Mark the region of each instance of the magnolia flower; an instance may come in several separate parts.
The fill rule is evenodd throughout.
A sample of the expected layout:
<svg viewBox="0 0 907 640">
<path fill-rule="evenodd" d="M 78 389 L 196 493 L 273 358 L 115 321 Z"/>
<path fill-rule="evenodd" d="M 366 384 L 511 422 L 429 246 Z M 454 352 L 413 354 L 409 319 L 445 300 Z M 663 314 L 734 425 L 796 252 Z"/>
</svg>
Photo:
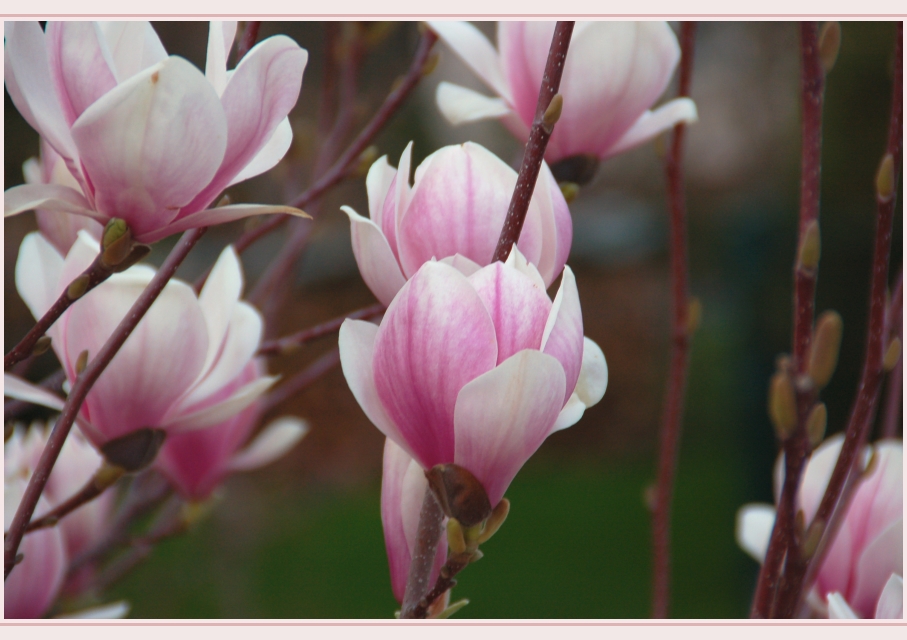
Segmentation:
<svg viewBox="0 0 907 640">
<path fill-rule="evenodd" d="M 221 423 L 201 430 L 173 434 L 166 439 L 155 462 L 156 466 L 166 475 L 186 499 L 201 501 L 207 498 L 228 474 L 237 471 L 250 470 L 266 465 L 282 456 L 306 434 L 308 428 L 304 421 L 287 416 L 278 419 L 271 423 L 241 451 L 262 414 L 261 402 L 257 401 Z M 258 358 L 248 363 L 239 376 L 218 391 L 217 396 L 227 399 L 241 387 L 263 377 L 265 367 Z"/>
<path fill-rule="evenodd" d="M 379 327 L 369 322 L 346 320 L 340 329 L 339 346 L 343 373 L 357 401 L 374 424 L 424 469 L 452 462 L 471 472 L 482 483 L 492 507 L 498 504 L 518 470 L 551 432 L 573 425 L 587 408 L 602 399 L 607 381 L 607 367 L 600 347 L 583 336 L 581 311 L 574 276 L 569 267 L 564 269 L 561 285 L 553 304 L 538 272 L 515 248 L 505 264 L 496 262 L 467 276 L 448 264 L 427 261 L 402 288 L 389 307 Z"/>
<path fill-rule="evenodd" d="M 390 167 L 385 156 L 373 163 L 366 180 L 370 220 L 360 216 L 350 207 L 341 207 L 350 218 L 353 249 L 363 279 L 379 300 L 387 306 L 407 279 L 417 272 L 423 263 L 434 258 L 453 265 L 468 276 L 491 262 L 517 179 L 516 172 L 484 147 L 472 142 L 443 148 L 428 156 L 416 170 L 414 185 L 409 187 L 412 142 L 404 150 L 397 170 Z M 518 244 L 521 252 L 536 266 L 547 287 L 561 273 L 568 256 L 572 239 L 572 222 L 567 204 L 547 165 L 543 163 Z"/>
<path fill-rule="evenodd" d="M 428 483 L 422 468 L 402 449 L 391 439 L 387 437 L 384 452 L 381 503 L 381 515 L 390 570 L 393 593 L 398 602 L 402 604 L 409 570 L 416 542 L 421 506 Z M 446 533 L 442 533 L 429 583 L 434 583 L 445 560 L 447 547 Z M 449 598 L 449 590 L 437 605 L 443 609 Z"/>
<path fill-rule="evenodd" d="M 19 550 L 24 559 L 15 566 L 4 584 L 4 618 L 37 618 L 43 616 L 55 601 L 63 582 L 67 566 L 67 558 L 63 536 L 59 528 L 53 527 L 36 531 L 23 537 Z M 5 470 L 4 487 L 4 531 L 8 530 L 26 489 L 27 479 L 11 473 L 8 465 Z M 40 497 L 34 514 L 39 518 L 51 509 L 46 498 Z"/>
<path fill-rule="evenodd" d="M 546 158 L 551 164 L 574 156 L 590 156 L 602 160 L 639 145 L 679 122 L 691 122 L 697 119 L 696 105 L 688 98 L 673 99 L 654 110 L 649 110 L 667 87 L 680 56 L 677 40 L 667 23 L 659 22 L 576 22 L 567 56 L 559 91 L 564 100 L 562 112 L 547 147 Z M 491 98 L 460 86 L 442 82 L 438 87 L 436 97 L 441 112 L 453 124 L 498 117 L 516 137 L 525 142 L 535 114 L 541 83 L 555 26 L 553 22 L 497 22 L 497 52 L 480 31 L 466 22 L 431 21 L 430 26 L 440 37 L 498 97 Z"/>
<path fill-rule="evenodd" d="M 62 158 L 79 187 L 59 183 L 19 185 L 5 192 L 5 216 L 32 209 L 91 217 L 103 225 L 113 217 L 124 219 L 140 242 L 151 242 L 186 229 L 220 223 L 260 213 L 296 212 L 288 207 L 237 205 L 207 209 L 224 188 L 272 168 L 288 150 L 293 135 L 287 117 L 299 94 L 308 53 L 286 36 L 273 36 L 256 45 L 231 72 L 225 65 L 236 31 L 236 22 L 211 22 L 205 75 L 180 56 L 168 56 L 149 22 L 49 22 L 44 32 L 36 22 L 5 22 L 5 83 L 11 98 L 22 116 Z"/>
<path fill-rule="evenodd" d="M 68 499 L 89 482 L 103 463 L 103 458 L 79 432 L 72 432 L 65 441 L 42 494 L 51 507 L 56 507 Z M 107 491 L 61 519 L 58 526 L 62 532 L 68 557 L 75 558 L 104 535 L 114 504 L 114 493 Z M 4 462 L 7 473 L 13 473 L 24 479 L 29 478 L 37 465 L 48 439 L 52 423 L 34 423 L 28 430 L 18 426 L 4 448 Z"/>
<path fill-rule="evenodd" d="M 61 254 L 66 254 L 75 241 L 80 230 L 85 229 L 94 238 L 100 240 L 103 228 L 98 222 L 89 217 L 65 214 L 61 215 L 52 211 L 37 209 L 35 213 L 39 230 Z M 23 164 L 23 174 L 27 184 L 41 184 L 62 185 L 81 192 L 81 187 L 69 171 L 63 158 L 42 138 L 40 142 L 40 158 L 31 158 Z"/>
<path fill-rule="evenodd" d="M 900 592 L 902 580 L 891 580 L 903 577 L 903 447 L 900 441 L 886 440 L 874 444 L 872 455 L 874 459 L 853 495 L 838 531 L 816 575 L 814 590 L 810 602 L 816 614 L 845 618 L 847 610 L 862 618 L 892 617 L 902 602 Z M 807 523 L 812 522 L 826 488 L 843 444 L 843 437 L 839 434 L 827 440 L 814 451 L 805 469 L 799 490 L 797 508 L 802 509 Z M 775 519 L 775 509 L 768 505 L 751 504 L 741 508 L 737 518 L 737 540 L 741 547 L 761 563 L 764 558 Z M 782 482 L 782 469 L 780 459 L 776 469 L 776 501 Z M 867 461 L 871 452 L 867 449 Z"/>
<path fill-rule="evenodd" d="M 111 440 L 147 427 L 177 432 L 219 424 L 251 405 L 276 379 L 265 375 L 239 387 L 227 397 L 220 391 L 244 371 L 258 349 L 262 333 L 262 317 L 253 307 L 239 300 L 243 282 L 239 261 L 232 247 L 227 247 L 216 262 L 202 291 L 197 296 L 189 284 L 171 280 L 93 386 L 79 412 L 78 424 L 87 437 L 99 448 Z M 75 302 L 47 332 L 70 383 L 74 382 L 79 355 L 87 350 L 89 359 L 96 355 L 156 273 L 148 266 L 138 265 L 113 276 Z M 37 232 L 27 235 L 21 246 L 16 267 L 16 286 L 35 317 L 41 317 L 68 284 L 90 264 L 98 253 L 98 245 L 83 231 L 64 260 Z M 21 380 L 7 374 L 4 394 L 61 409 L 62 401 L 40 389 L 26 388 Z"/>
</svg>

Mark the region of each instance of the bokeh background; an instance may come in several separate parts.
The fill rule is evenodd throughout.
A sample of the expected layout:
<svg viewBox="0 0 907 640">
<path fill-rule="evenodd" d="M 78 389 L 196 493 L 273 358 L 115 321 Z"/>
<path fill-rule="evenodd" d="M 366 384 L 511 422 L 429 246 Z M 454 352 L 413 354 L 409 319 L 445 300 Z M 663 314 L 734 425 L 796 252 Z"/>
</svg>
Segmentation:
<svg viewBox="0 0 907 640">
<path fill-rule="evenodd" d="M 792 270 L 796 241 L 799 174 L 799 53 L 797 24 L 704 22 L 698 28 L 692 89 L 701 120 L 689 129 L 686 158 L 692 293 L 703 302 L 703 322 L 695 335 L 674 505 L 672 616 L 695 618 L 746 617 L 758 567 L 734 542 L 735 512 L 746 501 L 771 501 L 771 469 L 777 449 L 765 409 L 766 387 L 777 355 L 790 349 Z M 655 477 L 655 453 L 668 361 L 668 274 L 662 140 L 609 160 L 573 203 L 574 241 L 570 262 L 576 273 L 587 334 L 603 348 L 611 376 L 606 396 L 576 426 L 551 436 L 515 479 L 507 494 L 513 507 L 505 527 L 483 547 L 485 558 L 461 573 L 452 597 L 470 599 L 460 618 L 631 618 L 648 616 L 650 605 L 650 532 L 644 493 Z M 110 597 L 130 600 L 133 618 L 388 618 L 397 607 L 391 593 L 379 513 L 383 437 L 356 405 L 338 367 L 272 412 L 297 414 L 309 420 L 312 432 L 290 454 L 270 467 L 229 479 L 210 515 L 187 534 L 161 543 L 149 558 L 110 591 Z M 824 393 L 831 433 L 844 428 L 863 357 L 875 205 L 872 179 L 884 148 L 890 100 L 894 23 L 844 23 L 840 56 L 827 81 L 822 174 L 822 255 L 816 310 L 837 309 L 845 320 L 839 369 Z M 357 177 L 331 192 L 319 206 L 309 247 L 288 286 L 292 291 L 271 336 L 288 334 L 374 302 L 356 270 L 343 203 L 366 213 L 364 180 Z M 450 127 L 433 102 L 436 83 L 447 80 L 485 90 L 454 55 L 439 43 L 440 62 L 374 143 L 395 167 L 406 142 L 414 140 L 414 165 L 442 145 L 474 140 L 517 167 L 522 149 L 497 122 Z M 296 141 L 286 159 L 271 173 L 230 189 L 234 201 L 282 202 L 312 183 L 313 158 L 322 138 L 317 118 L 326 36 L 322 22 L 263 23 L 260 37 L 285 32 L 311 54 L 299 100 L 291 115 Z M 387 24 L 362 65 L 355 115 L 364 124 L 408 65 L 419 37 L 416 23 Z M 12 346 L 33 322 L 12 282 L 18 245 L 35 224 L 31 213 L 5 221 L 5 342 Z M 21 162 L 37 153 L 37 137 L 5 96 L 5 186 L 21 183 Z M 154 23 L 167 49 L 204 68 L 206 22 Z M 245 227 L 236 223 L 211 230 L 179 273 L 188 280 L 198 276 Z M 287 235 L 275 232 L 243 255 L 248 291 Z M 334 335 L 272 362 L 271 369 L 288 377 L 335 346 Z M 898 203 L 892 273 L 902 265 L 902 206 Z M 27 374 L 37 381 L 57 366 L 49 352 Z M 156 245 L 150 261 L 159 265 L 174 239 Z M 493 22 L 479 25 L 493 39 Z"/>
</svg>

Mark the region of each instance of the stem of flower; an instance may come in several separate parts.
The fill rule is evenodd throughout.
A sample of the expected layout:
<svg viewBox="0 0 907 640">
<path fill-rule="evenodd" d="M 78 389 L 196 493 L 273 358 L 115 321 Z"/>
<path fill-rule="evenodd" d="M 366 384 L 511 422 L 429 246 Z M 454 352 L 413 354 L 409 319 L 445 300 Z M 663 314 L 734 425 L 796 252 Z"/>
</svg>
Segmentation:
<svg viewBox="0 0 907 640">
<path fill-rule="evenodd" d="M 84 505 L 95 499 L 116 482 L 126 472 L 121 468 L 113 466 L 104 461 L 101 467 L 87 483 L 77 492 L 39 519 L 31 521 L 26 528 L 26 533 L 39 529 L 54 526 L 64 517 Z"/>
<path fill-rule="evenodd" d="M 151 281 L 95 357 L 77 377 L 56 424 L 52 431 L 11 523 L 5 541 L 4 559 L 5 575 L 7 578 L 15 565 L 16 555 L 24 533 L 66 438 L 90 389 L 111 361 L 172 277 L 179 266 L 207 229 L 199 228 L 185 232 Z"/>
<path fill-rule="evenodd" d="M 247 21 L 240 40 L 237 46 L 237 65 L 257 42 L 261 23 L 260 21 Z"/>
<path fill-rule="evenodd" d="M 404 594 L 400 619 L 413 619 L 419 617 L 424 617 L 428 604 L 423 604 L 429 591 L 429 582 L 442 533 L 444 513 L 429 485 L 425 492 L 421 509 L 417 537 Z M 416 615 L 418 611 L 422 612 L 421 616 Z"/>
<path fill-rule="evenodd" d="M 549 107 L 558 91 L 571 38 L 575 23 L 571 21 L 560 21 L 556 24 L 542 81 L 536 111 L 513 194 L 497 246 L 491 261 L 506 261 L 514 244 L 518 241 L 548 143 L 560 111 L 556 108 L 557 114 L 548 114 Z"/>
<path fill-rule="evenodd" d="M 880 438 L 898 438 L 898 428 L 901 424 L 903 389 L 903 349 L 901 356 L 889 376 L 884 410 Z M 887 322 L 889 338 L 898 337 L 903 342 L 902 320 L 903 316 L 903 274 L 900 273 L 895 286 L 888 312 Z"/>
<path fill-rule="evenodd" d="M 296 395 L 340 363 L 339 347 L 335 347 L 330 351 L 317 359 L 307 367 L 282 384 L 273 392 L 266 396 L 263 413 L 271 410 L 290 398 Z"/>
<path fill-rule="evenodd" d="M 324 336 L 329 335 L 339 330 L 343 322 L 348 319 L 358 320 L 371 318 L 379 315 L 384 312 L 385 306 L 379 302 L 317 325 L 294 334 L 277 339 L 263 342 L 259 348 L 258 355 L 272 356 L 281 355 L 292 352 L 307 343 Z"/>
<path fill-rule="evenodd" d="M 102 252 L 86 270 L 73 281 L 26 335 L 4 358 L 4 370 L 8 371 L 12 366 L 31 355 L 38 341 L 55 322 L 73 303 L 112 275 L 113 271 L 102 262 Z"/>
<path fill-rule="evenodd" d="M 671 273 L 673 318 L 670 374 L 660 436 L 658 471 L 654 508 L 652 514 L 653 540 L 653 593 L 652 616 L 656 618 L 668 618 L 670 591 L 670 523 L 674 481 L 682 423 L 692 330 L 689 315 L 690 308 L 685 195 L 682 162 L 685 125 L 679 122 L 674 128 L 672 143 L 665 166 L 670 214 Z M 689 97 L 693 63 L 696 22 L 682 22 L 680 32 L 681 56 L 678 96 Z"/>
</svg>

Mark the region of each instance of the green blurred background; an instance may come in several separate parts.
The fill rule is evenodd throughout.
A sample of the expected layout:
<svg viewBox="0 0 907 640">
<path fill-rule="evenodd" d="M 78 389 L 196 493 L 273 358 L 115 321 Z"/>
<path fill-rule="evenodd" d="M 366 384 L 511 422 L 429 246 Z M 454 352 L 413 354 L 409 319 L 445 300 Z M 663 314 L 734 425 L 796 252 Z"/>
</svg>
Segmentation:
<svg viewBox="0 0 907 640">
<path fill-rule="evenodd" d="M 672 617 L 693 618 L 746 617 L 758 566 L 734 542 L 734 513 L 746 501 L 771 501 L 770 473 L 777 447 L 765 411 L 766 386 L 777 355 L 790 349 L 791 272 L 796 240 L 799 173 L 799 54 L 796 23 L 703 23 L 699 25 L 692 90 L 701 120 L 689 130 L 686 158 L 692 293 L 703 301 L 703 322 L 695 336 L 674 506 Z M 460 618 L 646 618 L 650 607 L 650 532 L 643 494 L 655 475 L 654 457 L 668 360 L 667 220 L 658 143 L 609 160 L 572 205 L 575 239 L 570 261 L 577 275 L 587 334 L 600 344 L 609 362 L 610 382 L 605 398 L 573 428 L 552 435 L 509 487 L 512 513 L 502 530 L 483 547 L 486 557 L 460 574 L 452 599 L 470 599 Z M 388 618 L 397 607 L 391 593 L 379 513 L 382 435 L 366 420 L 336 369 L 274 412 L 307 417 L 313 430 L 293 452 L 267 469 L 229 479 L 212 514 L 187 535 L 165 541 L 108 595 L 132 602 L 131 618 Z M 845 423 L 862 362 L 874 220 L 873 177 L 884 147 L 890 99 L 894 23 L 844 23 L 841 53 L 827 83 L 822 174 L 822 256 L 816 310 L 837 309 L 844 318 L 844 339 L 838 371 L 822 396 L 829 408 L 829 432 L 839 431 Z M 299 267 L 292 297 L 270 335 L 284 335 L 373 302 L 355 268 L 342 203 L 366 213 L 364 181 L 357 178 L 331 193 L 319 208 L 311 245 Z M 444 144 L 475 140 L 516 166 L 521 148 L 496 122 L 450 128 L 434 107 L 434 87 L 445 79 L 486 91 L 451 53 L 439 44 L 440 64 L 375 142 L 394 167 L 407 141 L 415 140 L 414 164 Z M 313 153 L 320 141 L 317 120 L 325 33 L 321 23 L 263 23 L 261 37 L 284 32 L 310 51 L 309 63 L 293 120 L 296 138 L 288 158 L 269 174 L 230 189 L 236 201 L 280 202 L 310 184 Z M 362 123 L 375 111 L 395 77 L 405 72 L 419 35 L 413 22 L 392 25 L 364 62 L 357 115 Z M 31 321 L 12 284 L 18 243 L 35 226 L 31 214 L 5 221 L 5 339 L 8 346 L 24 334 Z M 5 185 L 21 183 L 21 163 L 37 152 L 37 138 L 5 97 Z M 155 23 L 166 48 L 203 67 L 207 24 Z M 241 223 L 211 230 L 180 274 L 193 279 L 244 229 Z M 332 337 L 274 361 L 272 370 L 291 375 L 335 345 Z M 252 284 L 284 237 L 275 233 L 244 255 L 248 283 Z M 903 234 L 899 201 L 891 271 L 900 270 Z M 38 380 L 56 365 L 49 353 L 28 374 Z M 151 261 L 159 263 L 174 240 L 156 246 Z M 492 23 L 480 27 L 493 37 Z"/>
</svg>

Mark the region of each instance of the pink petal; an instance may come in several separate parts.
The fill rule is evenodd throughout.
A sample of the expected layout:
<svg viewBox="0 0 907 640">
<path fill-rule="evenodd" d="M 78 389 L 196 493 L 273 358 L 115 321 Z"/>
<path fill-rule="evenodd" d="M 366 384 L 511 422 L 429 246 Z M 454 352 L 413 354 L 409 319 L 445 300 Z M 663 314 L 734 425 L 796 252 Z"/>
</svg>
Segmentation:
<svg viewBox="0 0 907 640">
<path fill-rule="evenodd" d="M 237 28 L 237 21 L 211 21 L 209 27 L 209 33 L 205 73 L 218 95 L 222 95 L 227 84 L 227 60 Z"/>
<path fill-rule="evenodd" d="M 542 76 L 554 31 L 555 22 L 547 22 L 499 21 L 497 25 L 497 38 L 501 67 L 510 91 L 509 101 L 521 122 L 527 126 L 531 125 L 536 109 Z M 565 64 L 570 65 L 573 56 L 569 54 Z M 571 54 L 574 44 L 576 36 L 571 37 Z M 564 94 L 563 88 L 559 91 Z M 561 128 L 557 126 L 555 131 Z"/>
<path fill-rule="evenodd" d="M 441 263 L 447 264 L 455 268 L 463 274 L 468 277 L 472 275 L 481 269 L 481 267 L 470 259 L 460 255 L 461 254 L 456 254 L 453 256 L 449 256 L 438 261 Z"/>
<path fill-rule="evenodd" d="M 200 227 L 217 225 L 252 216 L 271 214 L 285 214 L 299 217 L 310 218 L 305 212 L 292 207 L 280 205 L 238 204 L 212 208 L 181 216 L 164 227 L 156 229 L 140 235 L 136 233 L 136 237 L 140 242 L 152 243 L 169 236 L 186 230 Z"/>
<path fill-rule="evenodd" d="M 454 126 L 469 122 L 500 118 L 511 113 L 510 107 L 506 101 L 500 98 L 490 98 L 470 89 L 444 81 L 438 84 L 436 91 L 436 103 L 443 116 Z"/>
<path fill-rule="evenodd" d="M 118 82 L 124 82 L 141 71 L 163 61 L 168 57 L 166 52 L 151 24 L 146 21 L 122 21 L 120 22 L 100 22 L 100 27 L 116 67 L 114 71 Z"/>
<path fill-rule="evenodd" d="M 118 84 L 109 63 L 110 54 L 97 23 L 85 21 L 48 22 L 45 35 L 48 51 L 48 60 L 58 96 L 66 121 L 70 126 L 83 113 L 85 109 Z"/>
<path fill-rule="evenodd" d="M 192 288 L 180 281 L 171 281 L 160 295 L 92 388 L 82 409 L 82 414 L 94 429 L 92 436 L 96 445 L 143 427 L 160 426 L 168 409 L 194 382 L 202 367 L 207 349 L 207 336 L 203 317 Z M 74 364 L 82 350 L 88 350 L 90 359 L 96 355 L 146 286 L 149 280 L 132 278 L 128 273 L 113 276 L 76 302 L 68 311 L 64 346 L 67 361 Z"/>
<path fill-rule="evenodd" d="M 45 35 L 37 22 L 22 22 L 6 21 L 5 26 L 5 82 L 11 98 L 19 111 L 32 127 L 37 131 L 65 158 L 72 161 L 78 158 L 76 148 L 55 91 L 45 44 Z"/>
<path fill-rule="evenodd" d="M 270 138 L 247 165 L 231 180 L 228 187 L 261 174 L 269 170 L 279 163 L 290 149 L 292 142 L 293 132 L 288 118 L 284 118 L 277 126 Z"/>
<path fill-rule="evenodd" d="M 192 410 L 187 413 L 185 407 L 172 408 L 162 422 L 162 426 L 171 430 L 182 433 L 209 427 L 227 420 L 248 407 L 262 396 L 278 380 L 278 376 L 263 376 L 240 388 L 226 399 L 215 404 L 201 403 L 202 408 Z"/>
<path fill-rule="evenodd" d="M 385 436 L 396 441 L 399 446 L 408 448 L 397 427 L 389 417 L 378 395 L 374 374 L 374 363 L 375 341 L 379 327 L 371 322 L 346 319 L 340 327 L 338 342 L 342 371 L 353 395 L 368 418 Z"/>
<path fill-rule="evenodd" d="M 199 303 L 205 318 L 209 341 L 207 357 L 203 371 L 207 371 L 217 358 L 222 349 L 225 337 L 232 320 L 243 289 L 243 274 L 239 259 L 232 245 L 228 245 L 220 254 L 198 296 Z M 231 380 L 238 371 L 230 376 Z"/>
<path fill-rule="evenodd" d="M 227 126 L 227 145 L 222 162 L 210 183 L 186 206 L 189 212 L 202 210 L 250 163 L 271 138 L 280 122 L 286 117 L 297 101 L 308 53 L 287 36 L 273 36 L 256 45 L 243 59 L 232 74 L 221 98 Z"/>
<path fill-rule="evenodd" d="M 584 346 L 582 314 L 575 279 L 572 270 L 565 266 L 560 287 L 551 308 L 541 345 L 542 351 L 555 357 L 562 363 L 566 377 L 566 395 L 563 400 L 565 404 L 576 387 L 582 366 Z"/>
<path fill-rule="evenodd" d="M 555 358 L 533 350 L 524 350 L 506 360 L 502 364 L 465 385 L 457 398 L 455 414 L 456 433 L 455 462 L 473 473 L 483 484 L 493 506 L 499 502 L 516 473 L 546 438 L 563 404 L 565 380 L 562 367 Z"/>
<path fill-rule="evenodd" d="M 85 111 L 73 126 L 72 133 L 79 147 L 83 165 L 94 186 L 97 208 L 104 213 L 126 219 L 137 238 L 165 226 L 213 177 L 222 159 L 226 145 L 226 123 L 221 106 L 211 86 L 198 70 L 182 58 L 173 57 L 136 75 L 109 92 Z"/>
<path fill-rule="evenodd" d="M 413 144 L 411 140 L 405 148 L 401 156 L 396 174 L 388 186 L 388 191 L 383 204 L 381 216 L 381 228 L 395 256 L 399 262 L 400 253 L 398 240 L 401 221 L 411 198 L 412 192 L 409 182 L 411 170 L 411 156 Z M 412 276 L 412 272 L 403 272 L 406 277 Z"/>
<path fill-rule="evenodd" d="M 903 578 L 896 574 L 892 574 L 885 586 L 879 599 L 874 616 L 875 619 L 903 619 Z"/>
<path fill-rule="evenodd" d="M 900 518 L 866 546 L 856 563 L 854 581 L 849 601 L 852 607 L 864 618 L 871 617 L 875 611 L 880 595 L 892 573 L 899 574 L 903 572 L 903 519 Z"/>
<path fill-rule="evenodd" d="M 652 111 L 645 111 L 633 125 L 612 145 L 608 149 L 603 157 L 609 157 L 640 145 L 652 139 L 660 133 L 672 128 L 676 123 L 692 123 L 698 121 L 698 112 L 695 104 L 690 98 L 678 98 L 672 100 Z"/>
<path fill-rule="evenodd" d="M 379 229 L 383 228 L 383 212 L 387 196 L 392 186 L 397 170 L 390 166 L 386 154 L 372 164 L 366 177 L 366 185 L 370 219 L 377 225 Z"/>
<path fill-rule="evenodd" d="M 442 41 L 453 50 L 456 55 L 480 77 L 485 84 L 508 102 L 512 102 L 509 89 L 503 73 L 497 52 L 485 36 L 475 27 L 467 22 L 449 21 L 429 21 L 429 25 Z"/>
<path fill-rule="evenodd" d="M 565 199 L 547 164 L 543 162 L 536 184 L 532 200 L 537 203 L 540 211 L 542 243 L 541 255 L 538 259 L 538 269 L 545 282 L 546 286 L 550 286 L 561 273 L 568 259 L 573 237 L 572 217 Z"/>
<path fill-rule="evenodd" d="M 386 239 L 380 229 L 374 222 L 360 216 L 350 207 L 340 207 L 350 218 L 352 247 L 356 261 L 363 279 L 370 289 L 383 304 L 388 305 L 405 283 L 405 279 Z"/>
<path fill-rule="evenodd" d="M 551 302 L 544 290 L 537 287 L 533 281 L 516 270 L 496 261 L 468 278 L 481 299 L 494 324 L 498 347 L 497 364 L 501 364 L 507 358 L 524 349 L 540 349 L 545 326 L 551 306 Z"/>
<path fill-rule="evenodd" d="M 50 212 L 84 216 L 95 219 L 104 224 L 109 218 L 103 214 L 93 210 L 90 204 L 80 192 L 67 186 L 55 184 L 25 184 L 8 189 L 4 194 L 4 216 L 9 217 L 26 211 L 40 209 Z"/>
<path fill-rule="evenodd" d="M 466 383 L 494 367 L 497 356 L 497 345 L 493 323 L 481 300 L 466 278 L 453 267 L 429 261 L 405 284 L 387 310 L 375 340 L 374 365 L 375 384 L 382 404 L 415 458 L 425 469 L 454 459 L 454 409 L 458 394 Z"/>
</svg>

